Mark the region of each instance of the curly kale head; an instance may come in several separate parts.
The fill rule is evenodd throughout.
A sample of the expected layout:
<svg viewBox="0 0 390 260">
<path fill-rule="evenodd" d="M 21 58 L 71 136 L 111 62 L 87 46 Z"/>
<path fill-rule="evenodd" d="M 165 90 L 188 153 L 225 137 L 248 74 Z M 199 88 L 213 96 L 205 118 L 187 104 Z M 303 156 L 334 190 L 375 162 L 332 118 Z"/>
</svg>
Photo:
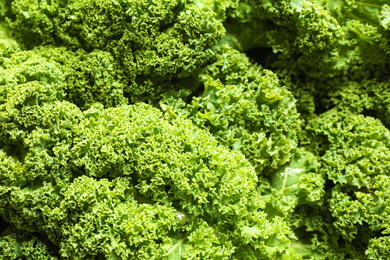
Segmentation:
<svg viewBox="0 0 390 260">
<path fill-rule="evenodd" d="M 251 0 L 81 0 L 77 1 L 37 0 L 0 0 L 0 259 L 362 259 L 388 259 L 390 255 L 390 114 L 389 106 L 390 5 L 386 1 L 302 0 L 255 1 Z"/>
</svg>

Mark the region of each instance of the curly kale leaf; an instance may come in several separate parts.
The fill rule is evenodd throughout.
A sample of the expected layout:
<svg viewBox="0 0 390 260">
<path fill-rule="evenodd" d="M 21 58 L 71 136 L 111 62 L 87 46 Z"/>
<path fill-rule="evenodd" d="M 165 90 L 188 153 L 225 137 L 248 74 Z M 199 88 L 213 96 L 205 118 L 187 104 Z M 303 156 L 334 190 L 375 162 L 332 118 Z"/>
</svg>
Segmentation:
<svg viewBox="0 0 390 260">
<path fill-rule="evenodd" d="M 1 255 L 4 259 L 8 259 L 13 260 L 20 259 L 35 260 L 33 259 L 42 260 L 54 260 L 59 259 L 51 249 L 46 243 L 35 236 L 31 234 L 17 230 L 14 228 L 10 227 L 0 235 L 0 245 Z"/>
<path fill-rule="evenodd" d="M 263 182 L 258 182 L 257 174 L 241 153 L 232 151 L 221 145 L 208 133 L 194 126 L 190 121 L 179 118 L 171 121 L 164 120 L 160 111 L 148 105 L 140 103 L 136 105 L 104 109 L 102 105 L 97 104 L 84 112 L 68 102 L 49 100 L 32 108 L 46 113 L 35 113 L 35 123 L 17 140 L 22 143 L 24 151 L 23 160 L 6 151 L 1 151 L 1 169 L 9 169 L 1 173 L 1 214 L 6 220 L 19 229 L 34 232 L 43 232 L 59 249 L 59 253 L 64 259 L 81 258 L 89 259 L 96 256 L 147 259 L 157 259 L 161 256 L 227 259 L 232 256 L 265 257 L 284 254 L 289 244 L 290 231 L 285 220 L 277 216 L 271 218 L 264 210 L 267 199 L 260 193 L 268 186 Z"/>
<path fill-rule="evenodd" d="M 200 96 L 186 97 L 185 102 L 177 95 L 167 96 L 160 103 L 167 116 L 171 118 L 180 117 L 188 118 L 201 128 L 206 129 L 216 137 L 219 142 L 234 150 L 239 150 L 244 154 L 260 174 L 264 170 L 265 175 L 288 162 L 292 156 L 297 144 L 296 136 L 300 123 L 295 105 L 295 100 L 289 91 L 288 92 L 284 86 L 280 85 L 277 76 L 270 71 L 251 63 L 246 56 L 224 44 L 220 49 L 218 59 L 213 63 L 205 67 L 194 76 L 199 87 L 204 89 Z"/>
<path fill-rule="evenodd" d="M 0 84 L 7 88 L 18 88 L 17 84 L 35 81 L 40 82 L 48 83 L 59 89 L 67 95 L 58 98 L 70 101 L 85 110 L 94 103 L 99 102 L 107 106 L 116 106 L 120 104 L 125 104 L 129 101 L 124 96 L 124 91 L 127 81 L 121 70 L 110 53 L 98 50 L 88 53 L 80 49 L 74 52 L 70 51 L 63 47 L 43 46 L 27 51 L 23 51 L 15 53 L 8 58 L 4 60 L 4 70 L 0 71 L 1 80 Z"/>
<path fill-rule="evenodd" d="M 117 1 L 88 0 L 76 1 L 31 1 L 27 3 L 23 1 L 15 0 L 12 4 L 12 14 L 7 17 L 6 24 L 13 31 L 13 36 L 28 48 L 39 45 L 54 44 L 64 46 L 73 49 L 83 49 L 89 52 L 96 49 L 110 52 L 121 65 L 121 69 L 126 75 L 131 83 L 128 87 L 130 102 L 136 102 L 142 100 L 152 100 L 156 98 L 167 89 L 172 89 L 176 79 L 185 77 L 198 68 L 213 60 L 214 54 L 211 48 L 222 38 L 225 31 L 223 26 L 215 17 L 215 13 L 206 6 L 200 7 L 190 1 L 177 0 L 175 1 L 157 0 Z"/>
<path fill-rule="evenodd" d="M 372 256 L 386 250 L 386 243 L 381 247 L 377 247 L 377 241 L 385 239 L 389 231 L 389 214 L 390 210 L 389 197 L 389 174 L 390 132 L 378 119 L 353 113 L 345 110 L 341 110 L 337 107 L 322 114 L 310 122 L 306 129 L 314 143 L 308 147 L 320 156 L 322 166 L 320 172 L 325 175 L 332 185 L 328 186 L 328 202 L 329 212 L 334 217 L 333 225 L 347 243 L 353 243 L 356 239 L 360 240 L 361 248 L 367 250 L 367 254 Z"/>
</svg>

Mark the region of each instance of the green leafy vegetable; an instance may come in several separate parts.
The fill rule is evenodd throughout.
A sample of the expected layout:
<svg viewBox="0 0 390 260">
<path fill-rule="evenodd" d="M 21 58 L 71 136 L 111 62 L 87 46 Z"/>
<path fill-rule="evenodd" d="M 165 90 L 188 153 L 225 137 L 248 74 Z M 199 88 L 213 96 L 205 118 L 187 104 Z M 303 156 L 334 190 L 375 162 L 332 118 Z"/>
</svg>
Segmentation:
<svg viewBox="0 0 390 260">
<path fill-rule="evenodd" d="M 354 0 L 173 0 L 0 0 L 0 259 L 171 259 L 283 259 L 388 259 L 390 255 L 390 87 L 390 4 L 383 0 L 362 1 Z"/>
</svg>

